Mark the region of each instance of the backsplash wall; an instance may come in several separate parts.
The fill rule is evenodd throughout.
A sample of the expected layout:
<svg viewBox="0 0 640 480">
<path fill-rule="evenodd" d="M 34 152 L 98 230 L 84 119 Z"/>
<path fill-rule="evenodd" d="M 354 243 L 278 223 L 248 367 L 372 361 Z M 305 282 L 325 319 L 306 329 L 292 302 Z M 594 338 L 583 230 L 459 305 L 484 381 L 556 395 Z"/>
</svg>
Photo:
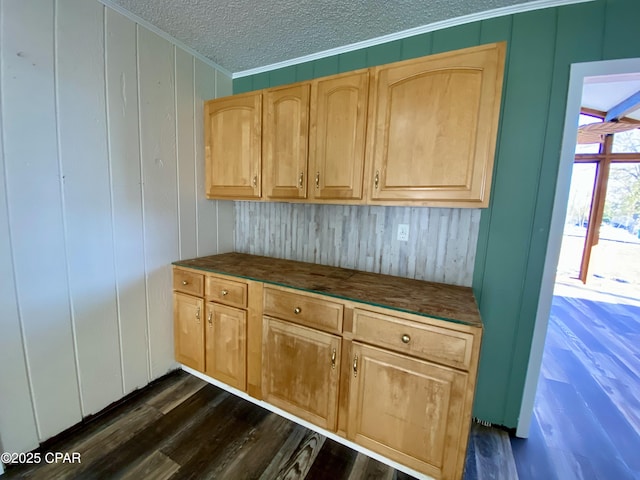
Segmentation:
<svg viewBox="0 0 640 480">
<path fill-rule="evenodd" d="M 298 204 L 256 202 L 235 202 L 235 250 L 239 252 L 296 260 L 464 286 L 471 286 L 472 282 L 481 210 L 472 209 Z M 406 243 L 397 240 L 398 224 L 409 224 L 409 239 Z"/>
</svg>

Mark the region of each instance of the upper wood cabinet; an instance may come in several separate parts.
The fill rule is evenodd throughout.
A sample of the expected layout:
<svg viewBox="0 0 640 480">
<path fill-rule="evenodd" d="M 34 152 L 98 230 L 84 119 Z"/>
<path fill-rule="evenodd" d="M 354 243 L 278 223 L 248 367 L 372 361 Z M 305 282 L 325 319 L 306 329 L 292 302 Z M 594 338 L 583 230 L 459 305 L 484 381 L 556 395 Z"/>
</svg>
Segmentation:
<svg viewBox="0 0 640 480">
<path fill-rule="evenodd" d="M 377 67 L 372 70 L 375 78 L 374 113 L 372 122 L 371 181 L 370 197 L 374 202 L 389 201 L 435 205 L 483 207 L 488 204 L 500 105 L 504 64 L 505 43 L 497 43 Z"/>
<path fill-rule="evenodd" d="M 261 198 L 262 106 L 262 94 L 253 92 L 246 94 L 233 96 L 207 101 L 204 108 L 205 115 L 204 122 L 205 133 L 206 189 L 207 198 L 256 199 Z"/>
<path fill-rule="evenodd" d="M 264 95 L 263 149 L 264 163 L 265 197 L 269 199 L 302 199 L 307 198 L 309 110 L 310 86 L 307 82 L 292 86 L 267 90 Z"/>
<path fill-rule="evenodd" d="M 363 180 L 369 87 L 369 69 L 320 79 L 312 82 L 310 114 L 311 118 L 309 155 L 310 175 L 310 198 L 321 200 L 357 200 L 363 198 Z"/>
<path fill-rule="evenodd" d="M 309 201 L 317 203 L 360 203 L 365 204 L 464 207 L 487 207 L 489 200 L 501 99 L 506 43 L 502 42 L 444 53 L 210 101 L 205 104 L 206 191 L 208 198 L 235 199 L 260 199 L 270 201 Z"/>
</svg>

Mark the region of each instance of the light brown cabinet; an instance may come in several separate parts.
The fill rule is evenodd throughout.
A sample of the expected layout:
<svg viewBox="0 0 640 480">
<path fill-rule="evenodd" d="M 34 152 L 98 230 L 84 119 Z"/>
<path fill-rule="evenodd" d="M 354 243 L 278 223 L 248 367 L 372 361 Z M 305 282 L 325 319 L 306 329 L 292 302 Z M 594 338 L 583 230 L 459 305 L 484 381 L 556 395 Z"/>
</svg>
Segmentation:
<svg viewBox="0 0 640 480">
<path fill-rule="evenodd" d="M 176 360 L 229 386 L 248 393 L 250 398 L 265 401 L 261 405 L 277 408 L 407 467 L 438 479 L 462 479 L 470 423 L 482 330 L 480 324 L 454 323 L 346 298 L 344 294 L 334 296 L 282 286 L 282 277 L 276 273 L 277 281 L 263 282 L 256 278 L 255 272 L 292 271 L 292 278 L 322 287 L 321 277 L 338 278 L 310 266 L 303 275 L 297 262 L 231 254 L 229 264 L 236 275 L 207 272 L 200 274 L 194 269 L 174 266 L 174 297 Z M 385 291 L 394 290 L 392 277 L 378 276 L 382 285 L 369 278 L 355 289 L 374 283 Z M 262 262 L 251 274 L 243 272 L 236 262 L 246 260 Z M 442 297 L 455 302 L 456 289 Z"/>
<path fill-rule="evenodd" d="M 506 45 L 502 42 L 443 53 L 207 102 L 205 122 L 205 143 L 213 167 L 207 177 L 207 193 L 210 198 L 245 198 L 272 201 L 308 201 L 316 203 L 359 203 L 393 205 L 483 207 L 488 206 L 499 117 Z M 261 143 L 263 154 L 262 173 L 255 174 L 256 155 Z M 260 98 L 264 101 L 262 123 L 259 119 Z M 264 180 L 264 193 L 260 193 L 260 179 Z M 231 146 L 220 145 L 226 137 Z M 239 162 L 238 166 L 227 165 L 227 161 Z"/>
<path fill-rule="evenodd" d="M 309 162 L 311 175 L 310 198 L 321 201 L 330 200 L 359 200 L 363 198 L 363 181 L 365 154 L 368 99 L 369 93 L 369 69 L 319 79 L 312 82 L 312 97 L 310 111 L 311 120 L 310 135 Z"/>
<path fill-rule="evenodd" d="M 371 126 L 372 143 L 371 156 L 372 187 L 370 196 L 372 201 L 423 202 L 434 205 L 473 206 L 487 206 L 491 181 L 501 95 L 505 47 L 504 43 L 482 46 L 373 68 L 375 80 L 374 114 Z"/>
<path fill-rule="evenodd" d="M 210 302 L 207 305 L 207 315 L 205 357 L 205 373 L 210 376 L 226 383 L 242 391 L 246 390 L 246 347 L 247 313 L 243 310 Z"/>
<path fill-rule="evenodd" d="M 175 356 L 177 361 L 198 370 L 203 371 L 205 366 L 204 357 L 204 332 L 202 319 L 204 314 L 204 303 L 202 299 L 181 293 L 174 292 L 173 299 L 174 323 L 174 338 Z"/>
<path fill-rule="evenodd" d="M 264 94 L 264 117 L 262 137 L 264 162 L 265 198 L 276 200 L 302 199 L 307 198 L 309 109 L 310 86 L 307 82 L 291 86 L 267 90 Z"/>
<path fill-rule="evenodd" d="M 355 342 L 351 349 L 353 360 L 351 376 L 348 418 L 348 438 L 359 444 L 419 471 L 437 478 L 456 478 L 456 472 L 461 472 L 458 455 L 459 450 L 466 450 L 466 436 L 461 433 L 464 420 L 468 423 L 468 416 L 463 415 L 468 374 L 450 368 Z"/>
<path fill-rule="evenodd" d="M 341 337 L 269 317 L 263 317 L 263 357 L 262 366 L 263 370 L 262 391 L 264 400 L 314 424 L 331 431 L 336 429 Z"/>
<path fill-rule="evenodd" d="M 245 391 L 247 387 L 247 333 L 248 327 L 247 300 L 247 283 L 219 276 L 200 274 L 191 270 L 174 267 L 173 272 L 174 304 L 174 344 L 176 360 L 181 363 L 221 381 L 239 390 Z"/>
<path fill-rule="evenodd" d="M 247 93 L 204 102 L 204 128 L 206 184 L 206 198 L 239 199 L 259 199 L 261 195 L 262 141 L 262 93 Z"/>
</svg>

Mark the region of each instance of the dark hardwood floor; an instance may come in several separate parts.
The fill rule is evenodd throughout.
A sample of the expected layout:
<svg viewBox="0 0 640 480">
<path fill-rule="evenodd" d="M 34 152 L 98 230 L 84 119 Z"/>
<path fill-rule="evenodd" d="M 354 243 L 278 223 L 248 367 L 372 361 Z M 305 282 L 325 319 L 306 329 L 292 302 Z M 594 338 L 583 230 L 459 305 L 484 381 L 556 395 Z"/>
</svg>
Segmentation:
<svg viewBox="0 0 640 480">
<path fill-rule="evenodd" d="M 408 480 L 412 477 L 322 436 L 179 370 L 149 386 L 123 404 L 87 424 L 63 439 L 45 445 L 42 452 L 80 452 L 81 463 L 68 463 L 10 466 L 2 479 L 189 479 L 253 479 L 362 480 L 367 479 Z M 479 479 L 512 480 L 517 477 L 508 435 L 502 431 L 474 424 L 469 445 L 465 479 Z"/>
<path fill-rule="evenodd" d="M 619 480 L 640 479 L 640 299 L 591 292 L 574 288 L 564 288 L 564 296 L 554 296 L 529 439 L 511 439 L 520 480 L 570 480 L 574 479 Z"/>
</svg>

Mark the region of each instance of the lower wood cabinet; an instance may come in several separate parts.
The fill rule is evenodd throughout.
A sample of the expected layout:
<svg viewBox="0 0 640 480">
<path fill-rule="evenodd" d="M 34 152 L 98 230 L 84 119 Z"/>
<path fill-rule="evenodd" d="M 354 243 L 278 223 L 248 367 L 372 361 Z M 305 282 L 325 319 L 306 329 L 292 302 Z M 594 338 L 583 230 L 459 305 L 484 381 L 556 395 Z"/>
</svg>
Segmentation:
<svg viewBox="0 0 640 480">
<path fill-rule="evenodd" d="M 354 301 L 221 274 L 174 267 L 175 356 L 177 361 L 271 406 L 278 408 L 408 468 L 437 479 L 462 479 L 470 425 L 482 330 L 481 324 L 474 325 L 451 322 Z"/>
<path fill-rule="evenodd" d="M 264 400 L 332 432 L 336 429 L 341 338 L 321 331 L 264 316 L 263 331 L 262 391 Z"/>
<path fill-rule="evenodd" d="M 204 371 L 205 362 L 204 359 L 204 333 L 202 319 L 204 312 L 204 301 L 200 298 L 180 293 L 174 293 L 173 297 L 174 301 L 173 305 L 174 315 L 174 340 L 175 356 L 177 361 L 183 364 L 198 370 Z"/>
<path fill-rule="evenodd" d="M 247 314 L 245 310 L 209 302 L 206 307 L 207 324 L 206 328 L 205 365 L 205 373 L 210 376 L 226 383 L 233 387 L 244 391 L 246 387 L 246 346 Z"/>
<path fill-rule="evenodd" d="M 438 478 L 453 478 L 456 468 L 458 451 L 466 446 L 466 439 L 460 435 L 464 419 L 463 411 L 468 375 L 454 369 L 354 342 L 351 350 L 353 359 L 351 375 L 348 417 L 348 438 L 361 445 L 417 470 Z"/>
</svg>

